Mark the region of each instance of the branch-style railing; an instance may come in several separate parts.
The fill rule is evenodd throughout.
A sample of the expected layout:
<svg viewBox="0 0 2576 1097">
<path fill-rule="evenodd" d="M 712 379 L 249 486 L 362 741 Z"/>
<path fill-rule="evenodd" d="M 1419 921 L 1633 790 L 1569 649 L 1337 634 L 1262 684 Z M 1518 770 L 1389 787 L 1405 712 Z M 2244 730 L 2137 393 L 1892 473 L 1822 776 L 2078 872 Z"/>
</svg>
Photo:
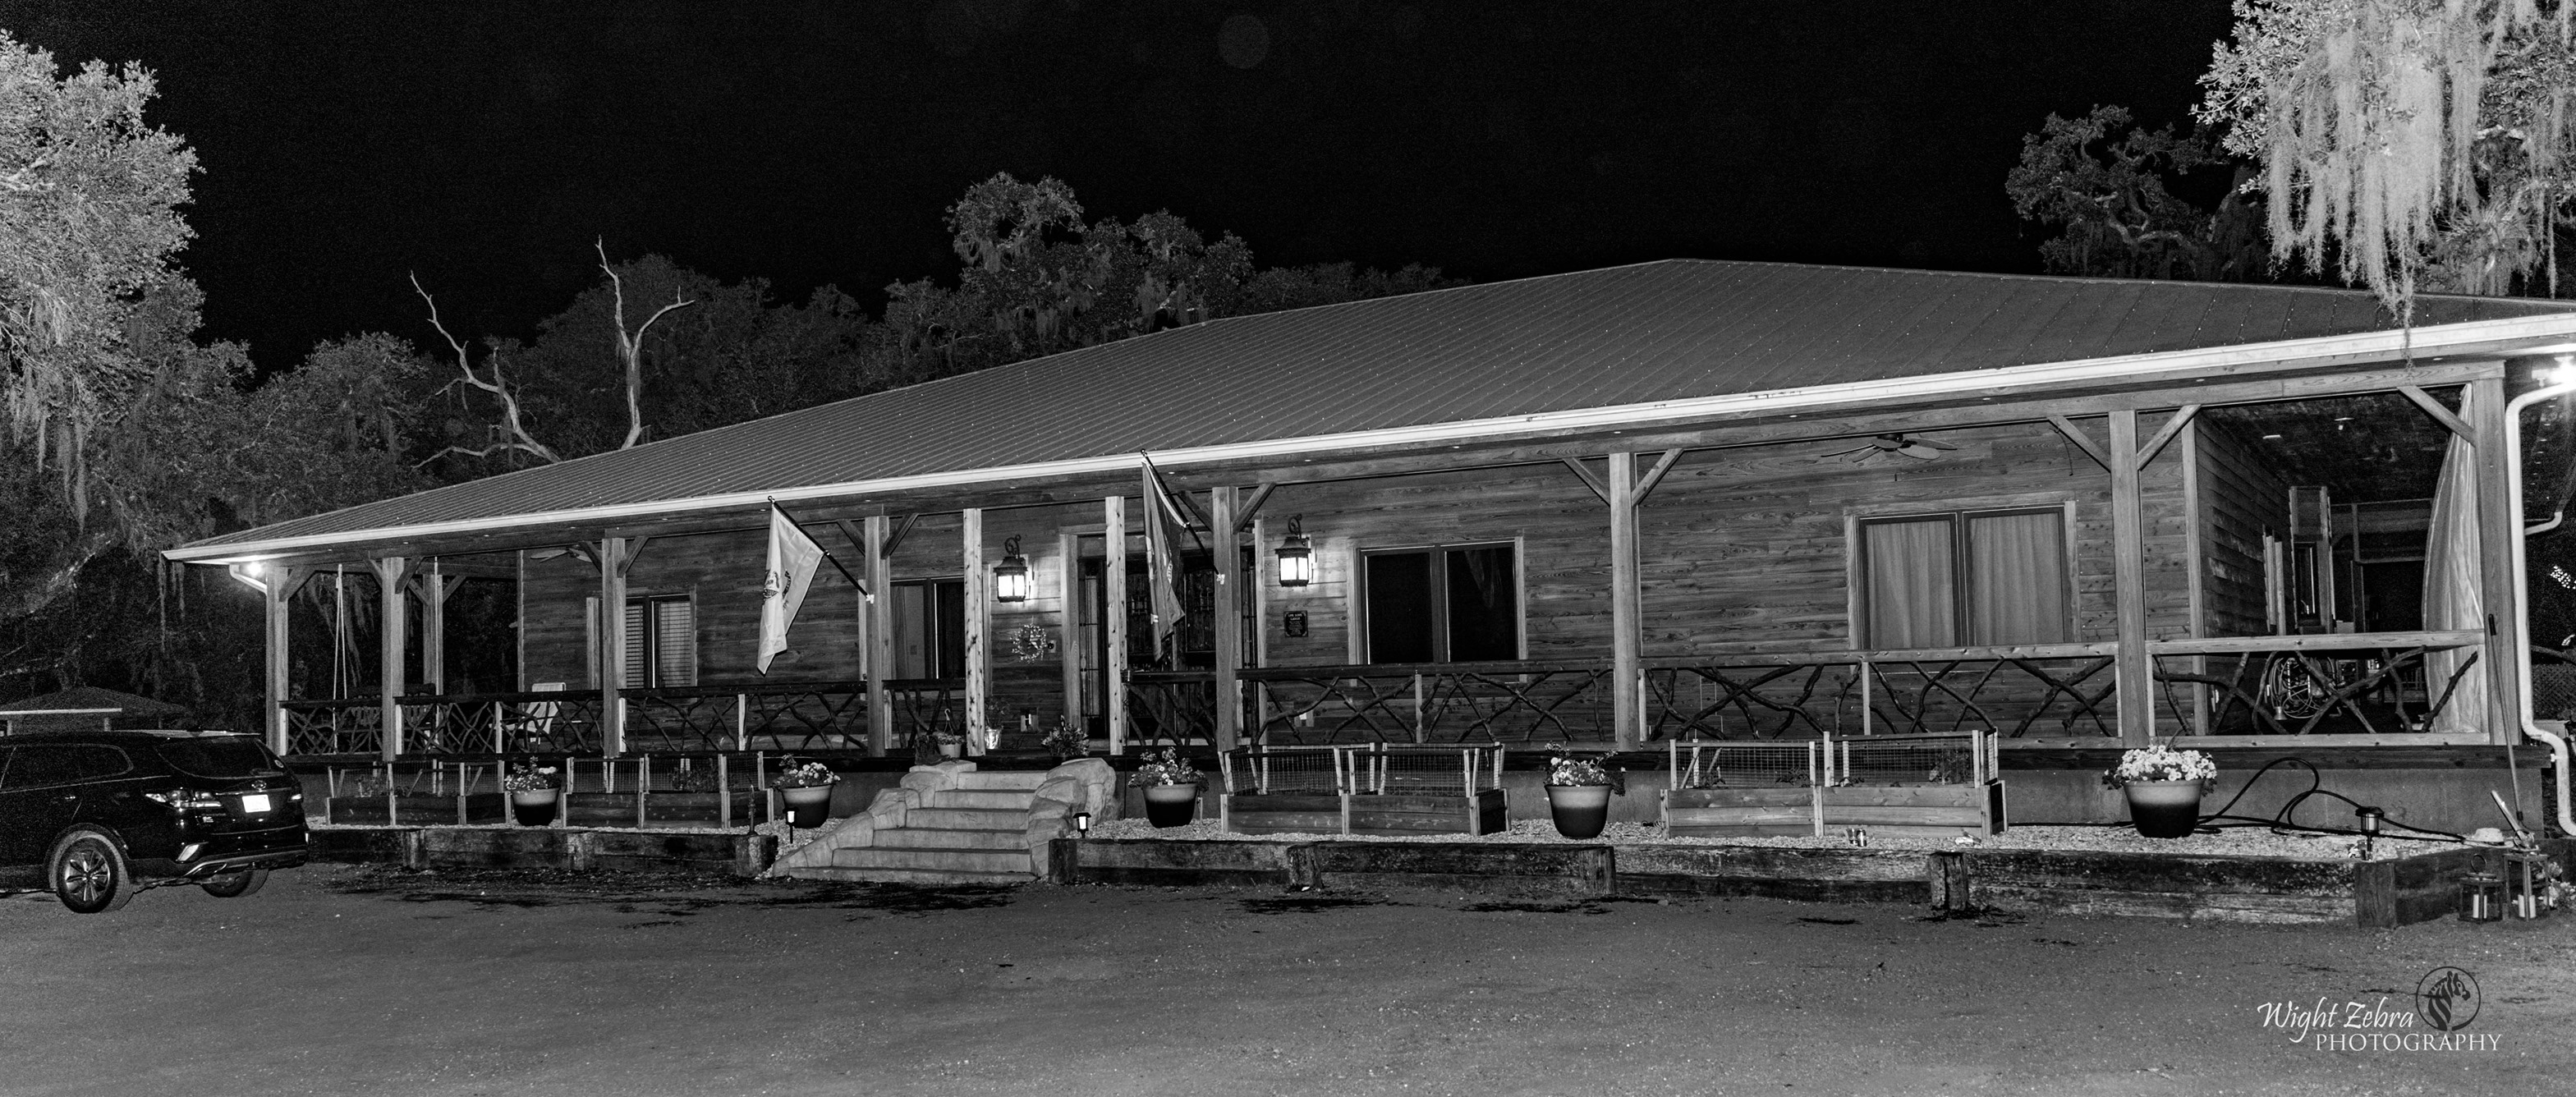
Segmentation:
<svg viewBox="0 0 2576 1097">
<path fill-rule="evenodd" d="M 1648 739 L 1786 740 L 1878 734 L 1921 734 L 1984 730 L 2008 737 L 2117 735 L 2113 642 L 1873 651 L 1813 651 L 1651 659 L 1644 662 Z"/>
<path fill-rule="evenodd" d="M 1194 739 L 1214 742 L 1216 701 L 1215 676 L 1212 671 L 1155 671 L 1129 671 L 1126 685 L 1129 701 L 1130 739 L 1141 742 L 1187 742 Z"/>
<path fill-rule="evenodd" d="M 1451 744 L 1605 741 L 1613 739 L 1610 696 L 1603 687 L 1612 671 L 1607 662 L 1519 660 L 1469 663 L 1377 664 L 1263 668 L 1242 672 L 1252 713 L 1245 726 L 1257 728 L 1262 741 L 1286 746 L 1370 743 Z"/>
<path fill-rule="evenodd" d="M 2433 729 L 2477 669 L 2485 635 L 2472 630 L 2237 637 L 2156 641 L 2149 645 L 2165 716 L 2181 727 L 2219 735 L 2397 734 L 2426 732 Z M 2456 657 L 2436 658 L 2441 652 L 2457 652 Z"/>
<path fill-rule="evenodd" d="M 626 689 L 619 692 L 625 703 L 625 751 L 638 752 L 856 749 L 870 743 L 870 717 L 863 680 Z M 404 756 L 478 755 L 510 752 L 597 754 L 603 749 L 598 689 L 401 696 Z M 383 750 L 382 710 L 374 698 L 284 701 L 290 755 L 374 754 Z M 890 742 L 900 750 L 916 732 L 963 732 L 963 679 L 911 679 L 886 682 L 892 717 Z"/>
</svg>

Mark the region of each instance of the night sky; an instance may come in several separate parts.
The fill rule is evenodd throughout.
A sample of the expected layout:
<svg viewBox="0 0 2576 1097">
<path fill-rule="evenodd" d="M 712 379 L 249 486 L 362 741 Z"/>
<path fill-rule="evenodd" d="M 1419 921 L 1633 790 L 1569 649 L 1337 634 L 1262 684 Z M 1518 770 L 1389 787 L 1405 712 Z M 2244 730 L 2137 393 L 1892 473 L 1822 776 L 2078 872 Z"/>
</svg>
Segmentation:
<svg viewBox="0 0 2576 1097">
<path fill-rule="evenodd" d="M 940 212 L 971 183 L 999 171 L 1067 180 L 1094 219 L 1172 209 L 1203 231 L 1242 235 L 1263 264 L 1424 262 L 1480 282 L 1673 256 L 2036 272 L 2035 244 L 2001 191 L 2022 137 L 2046 116 L 2117 102 L 2154 124 L 2184 118 L 2227 14 L 2226 0 L 2103 3 L 1387 2 L 1220 3 L 1095 0 L 902 0 L 895 2 L 342 3 L 0 0 L 0 26 L 67 63 L 141 60 L 162 81 L 153 119 L 187 138 L 202 160 L 184 263 L 208 293 L 206 336 L 247 341 L 266 368 L 289 366 L 316 340 L 372 329 L 432 340 L 404 273 L 417 270 L 461 334 L 526 335 L 594 278 L 593 237 L 621 260 L 654 251 L 721 278 L 766 277 L 784 300 L 833 282 L 875 306 L 889 281 L 955 275 Z"/>
</svg>

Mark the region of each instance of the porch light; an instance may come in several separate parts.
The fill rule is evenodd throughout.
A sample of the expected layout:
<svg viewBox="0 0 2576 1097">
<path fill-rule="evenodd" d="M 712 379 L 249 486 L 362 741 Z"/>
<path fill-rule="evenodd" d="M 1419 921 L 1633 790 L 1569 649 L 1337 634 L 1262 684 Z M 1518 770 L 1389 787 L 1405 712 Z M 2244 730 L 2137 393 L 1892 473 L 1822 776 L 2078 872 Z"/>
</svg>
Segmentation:
<svg viewBox="0 0 2576 1097">
<path fill-rule="evenodd" d="M 266 565 L 261 561 L 248 561 L 229 565 L 226 570 L 232 578 L 255 590 L 265 592 L 267 588 Z"/>
<path fill-rule="evenodd" d="M 1013 536 L 1005 541 L 1003 560 L 994 567 L 994 597 L 997 602 L 1016 603 L 1026 601 L 1030 592 L 1030 575 L 1027 562 L 1020 552 L 1020 538 Z"/>
<path fill-rule="evenodd" d="M 1092 816 L 1088 811 L 1075 812 L 1073 820 L 1079 835 L 1086 836 L 1091 824 Z"/>
<path fill-rule="evenodd" d="M 1278 565 L 1278 585 L 1285 587 L 1301 587 L 1309 584 L 1313 577 L 1313 562 L 1309 538 L 1302 533 L 1302 514 L 1289 519 L 1288 531 L 1275 553 Z"/>
</svg>

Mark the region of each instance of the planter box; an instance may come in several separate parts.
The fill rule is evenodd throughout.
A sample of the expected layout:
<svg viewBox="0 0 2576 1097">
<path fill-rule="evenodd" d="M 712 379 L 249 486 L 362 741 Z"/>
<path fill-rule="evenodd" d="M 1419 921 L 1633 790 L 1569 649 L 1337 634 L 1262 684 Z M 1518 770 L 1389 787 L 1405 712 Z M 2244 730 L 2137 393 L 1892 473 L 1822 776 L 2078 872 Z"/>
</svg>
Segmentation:
<svg viewBox="0 0 2576 1097">
<path fill-rule="evenodd" d="M 459 797 L 406 792 L 391 797 L 382 795 L 330 797 L 325 801 L 326 821 L 336 824 L 361 825 L 444 825 L 506 821 L 506 798 L 500 793 L 481 793 L 464 796 L 461 819 Z"/>
<path fill-rule="evenodd" d="M 1977 784 L 1901 786 L 1867 785 L 1832 786 L 1819 790 L 1820 834 L 1830 834 L 1847 827 L 1861 827 L 1890 835 L 1937 837 L 1961 834 L 1984 835 L 2001 833 L 2005 818 L 2003 785 L 1999 780 Z"/>
<path fill-rule="evenodd" d="M 1479 835 L 1503 831 L 1508 827 L 1504 795 L 1500 789 L 1487 789 L 1472 795 L 1419 795 L 1355 793 L 1348 797 L 1346 833 L 1369 835 L 1403 835 L 1444 833 Z"/>
<path fill-rule="evenodd" d="M 1760 897 L 1822 902 L 1942 903 L 1945 874 L 1936 854 L 1924 851 L 1724 846 L 1653 845 L 1617 847 L 1619 893 L 1640 896 Z"/>
<path fill-rule="evenodd" d="M 1764 787 L 1676 788 L 1665 795 L 1663 819 L 1668 836 L 1695 838 L 1743 836 L 1810 836 L 1820 833 L 1818 790 L 1804 784 Z"/>
<path fill-rule="evenodd" d="M 1337 793 L 1305 794 L 1231 794 L 1220 797 L 1220 811 L 1226 830 L 1237 833 L 1262 834 L 1289 833 L 1344 833 L 1347 822 L 1345 814 L 1346 798 Z"/>
</svg>

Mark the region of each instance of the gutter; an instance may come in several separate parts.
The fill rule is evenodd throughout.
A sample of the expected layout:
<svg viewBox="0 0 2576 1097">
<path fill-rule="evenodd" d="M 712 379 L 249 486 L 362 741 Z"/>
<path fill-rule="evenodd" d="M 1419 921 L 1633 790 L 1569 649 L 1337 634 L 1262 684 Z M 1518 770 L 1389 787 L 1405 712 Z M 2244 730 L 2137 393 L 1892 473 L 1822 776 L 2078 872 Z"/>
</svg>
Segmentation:
<svg viewBox="0 0 2576 1097">
<path fill-rule="evenodd" d="M 2506 444 L 2504 456 L 2509 470 L 2509 529 L 2526 529 L 2524 535 L 2511 538 L 2512 582 L 2515 620 L 2528 623 L 2527 536 L 2558 525 L 2558 517 L 2534 530 L 2524 528 L 2521 456 L 2521 415 L 2529 406 L 2543 399 L 2576 393 L 2576 370 L 2568 369 L 2569 356 L 2560 355 L 2560 379 L 2555 383 L 2519 396 L 2508 404 L 2505 413 Z M 2520 708 L 2517 714 L 2524 735 L 2549 747 L 2555 772 L 2555 819 L 2563 834 L 2576 835 L 2576 803 L 2570 803 L 2571 750 L 2567 735 L 2540 728 L 2533 716 L 2533 687 L 2529 636 L 2516 646 Z"/>
<path fill-rule="evenodd" d="M 1361 447 L 1453 445 L 1523 436 L 1649 426 L 1730 416 L 1786 415 L 1849 404 L 1885 403 L 1988 391 L 2061 389 L 2101 383 L 2138 383 L 2197 374 L 2236 375 L 2329 364 L 2495 352 L 2536 341 L 2576 339 L 2576 314 L 2551 314 L 2414 329 L 2356 334 L 1938 374 L 1932 376 L 1674 400 L 1191 448 L 1102 455 L 1068 460 L 779 489 L 343 531 L 165 550 L 163 557 L 179 563 L 239 563 L 367 541 L 405 540 L 759 508 L 771 502 L 793 503 L 885 492 L 968 486 L 1011 480 L 1137 471 L 1148 461 L 1167 470 L 1227 461 L 1283 459 Z"/>
</svg>

